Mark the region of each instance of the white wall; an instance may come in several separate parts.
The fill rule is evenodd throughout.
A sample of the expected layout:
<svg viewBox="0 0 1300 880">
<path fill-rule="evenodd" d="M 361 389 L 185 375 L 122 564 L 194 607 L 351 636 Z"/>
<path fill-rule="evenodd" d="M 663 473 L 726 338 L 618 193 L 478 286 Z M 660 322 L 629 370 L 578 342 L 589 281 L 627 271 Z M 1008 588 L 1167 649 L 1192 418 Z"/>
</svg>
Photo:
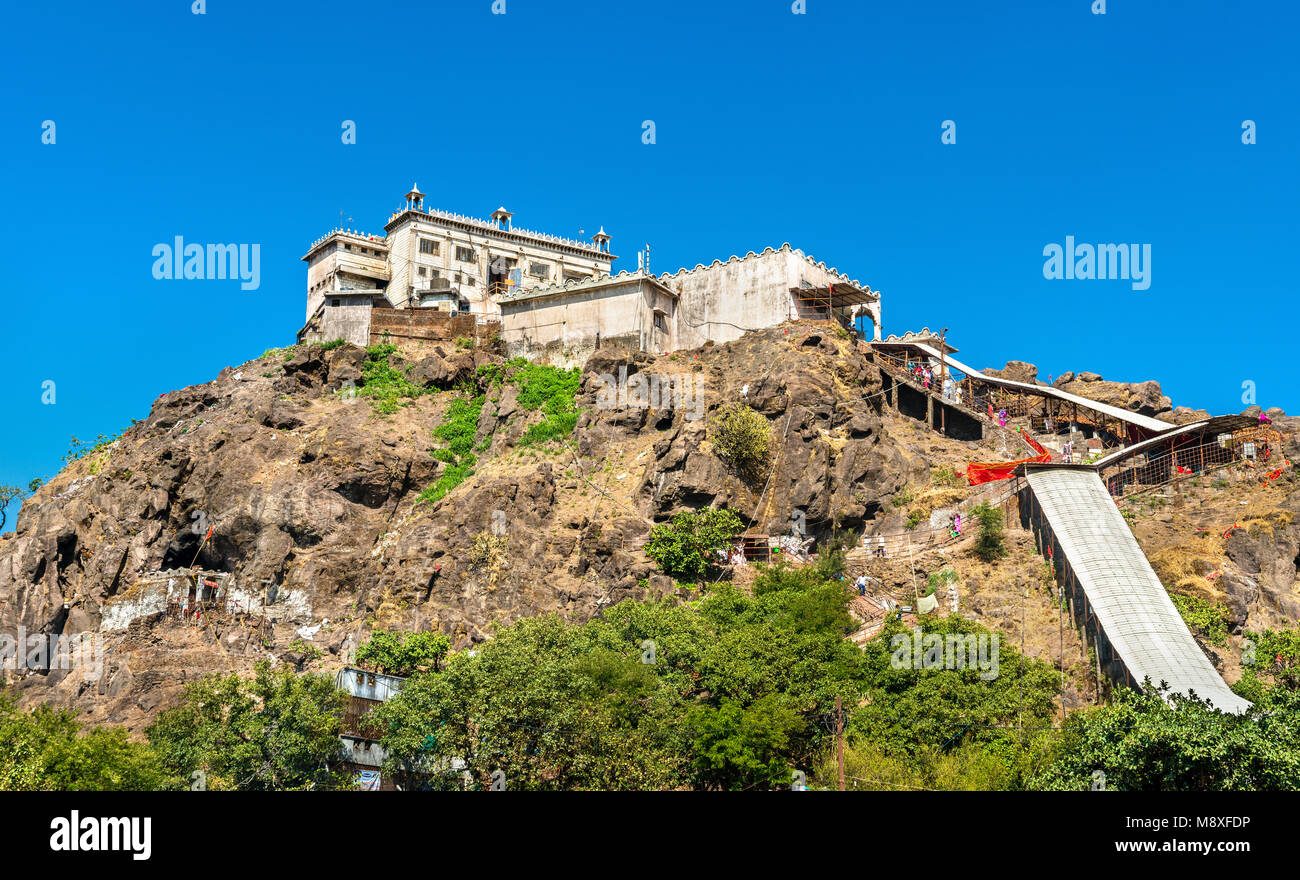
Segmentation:
<svg viewBox="0 0 1300 880">
<path fill-rule="evenodd" d="M 676 347 L 686 349 L 698 347 L 707 341 L 724 342 L 736 339 L 748 331 L 768 328 L 792 319 L 795 315 L 790 288 L 804 286 L 822 287 L 832 282 L 858 283 L 833 268 L 814 261 L 787 244 L 776 250 L 769 248 L 758 254 L 751 253 L 742 258 L 734 256 L 725 262 L 715 260 L 711 265 L 660 276 L 660 280 L 680 293 Z M 879 304 L 874 304 L 866 309 L 877 318 L 877 339 Z"/>
<path fill-rule="evenodd" d="M 616 277 L 612 282 L 600 287 L 504 304 L 502 336 L 511 357 L 521 356 L 535 361 L 563 367 L 581 366 L 599 345 L 618 345 L 656 353 L 673 349 L 676 304 L 674 298 L 659 290 L 644 277 L 632 277 L 620 283 Z M 667 333 L 654 330 L 653 310 L 656 306 L 666 312 Z"/>
<path fill-rule="evenodd" d="M 435 215 L 409 215 L 389 231 L 390 301 L 397 307 L 405 306 L 408 285 L 419 286 L 431 277 L 427 270 L 436 269 L 469 301 L 471 312 L 490 318 L 501 317 L 499 296 L 488 296 L 490 262 L 498 258 L 514 259 L 521 272 L 521 289 L 562 283 L 565 271 L 591 277 L 610 274 L 613 259 L 607 254 L 580 255 L 557 246 L 553 248 L 542 242 L 519 241 L 511 237 L 509 231 L 486 228 L 472 231 L 439 221 Z M 439 254 L 421 254 L 418 243 L 421 237 L 439 242 Z M 534 278 L 528 273 L 532 262 L 545 264 L 550 271 L 547 279 Z M 456 260 L 456 246 L 471 247 L 475 251 L 473 263 Z M 422 266 L 426 268 L 426 276 L 420 276 L 417 269 Z M 454 280 L 457 273 L 462 275 L 461 283 Z"/>
</svg>

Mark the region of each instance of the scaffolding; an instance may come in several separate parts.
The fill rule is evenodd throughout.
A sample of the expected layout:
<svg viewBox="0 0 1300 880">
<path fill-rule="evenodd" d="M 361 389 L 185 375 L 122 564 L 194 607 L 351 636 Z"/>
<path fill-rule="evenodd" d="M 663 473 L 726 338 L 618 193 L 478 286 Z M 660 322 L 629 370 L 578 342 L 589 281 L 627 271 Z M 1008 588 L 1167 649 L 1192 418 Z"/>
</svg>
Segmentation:
<svg viewBox="0 0 1300 880">
<path fill-rule="evenodd" d="M 835 282 L 824 286 L 807 286 L 791 287 L 791 319 L 796 320 L 815 320 L 834 321 L 849 330 L 854 330 L 851 318 L 847 316 L 853 307 L 868 305 L 878 300 L 878 294 L 847 282 Z"/>
</svg>

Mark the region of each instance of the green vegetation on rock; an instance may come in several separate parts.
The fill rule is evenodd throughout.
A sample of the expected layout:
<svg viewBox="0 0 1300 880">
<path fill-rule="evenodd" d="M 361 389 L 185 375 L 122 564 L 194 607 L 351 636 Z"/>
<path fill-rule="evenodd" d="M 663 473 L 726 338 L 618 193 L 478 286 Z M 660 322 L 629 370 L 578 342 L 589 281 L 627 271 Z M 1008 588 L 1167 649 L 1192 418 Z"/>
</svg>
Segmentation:
<svg viewBox="0 0 1300 880">
<path fill-rule="evenodd" d="M 745 527 L 739 517 L 729 509 L 707 508 L 697 512 L 683 512 L 676 515 L 668 522 L 659 524 L 652 528 L 645 550 L 648 556 L 658 564 L 664 572 L 674 577 L 689 580 L 700 580 L 716 567 L 718 552 L 728 548 Z"/>
<path fill-rule="evenodd" d="M 711 441 L 717 454 L 746 479 L 758 479 L 771 456 L 772 446 L 771 426 L 765 417 L 745 404 L 729 403 L 722 406 L 711 421 Z"/>
<path fill-rule="evenodd" d="M 357 391 L 357 395 L 370 399 L 375 412 L 386 415 L 394 413 L 424 393 L 423 387 L 411 381 L 405 371 L 391 365 L 391 357 L 398 350 L 392 345 L 371 345 L 366 350 L 366 358 L 361 368 L 364 383 Z"/>
<path fill-rule="evenodd" d="M 369 639 L 357 648 L 355 659 L 358 665 L 396 676 L 408 676 L 414 673 L 437 670 L 450 647 L 450 638 L 444 634 L 433 632 L 410 632 L 378 630 L 372 632 Z"/>
</svg>

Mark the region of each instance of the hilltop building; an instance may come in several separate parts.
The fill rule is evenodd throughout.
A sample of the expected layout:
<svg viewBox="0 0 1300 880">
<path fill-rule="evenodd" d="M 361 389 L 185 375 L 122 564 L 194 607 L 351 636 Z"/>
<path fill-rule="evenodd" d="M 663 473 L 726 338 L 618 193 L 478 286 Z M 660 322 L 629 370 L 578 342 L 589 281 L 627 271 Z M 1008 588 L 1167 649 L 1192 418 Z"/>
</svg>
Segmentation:
<svg viewBox="0 0 1300 880">
<path fill-rule="evenodd" d="M 615 256 L 609 250 L 610 237 L 601 229 L 588 243 L 513 227 L 513 213 L 501 207 L 484 220 L 424 207 L 424 194 L 414 185 L 400 210 L 391 215 L 383 237 L 338 228 L 314 242 L 302 259 L 308 263 L 308 320 L 334 297 L 365 295 L 392 308 L 429 307 L 468 312 L 488 318 L 500 317 L 497 297 L 512 290 L 609 274 Z"/>
<path fill-rule="evenodd" d="M 881 305 L 879 293 L 788 245 L 655 276 L 644 269 L 613 275 L 609 236 L 602 226 L 589 243 L 513 227 L 513 213 L 499 207 L 487 221 L 424 207 L 424 194 L 414 185 L 400 210 L 391 216 L 382 237 L 338 228 L 314 243 L 302 260 L 308 263 L 307 322 L 297 336 L 304 342 L 342 339 L 366 346 L 382 339 L 405 342 L 500 335 L 510 354 L 566 367 L 581 364 L 600 345 L 617 345 L 659 354 L 738 338 L 745 333 L 801 318 L 833 319 L 880 339 Z"/>
</svg>

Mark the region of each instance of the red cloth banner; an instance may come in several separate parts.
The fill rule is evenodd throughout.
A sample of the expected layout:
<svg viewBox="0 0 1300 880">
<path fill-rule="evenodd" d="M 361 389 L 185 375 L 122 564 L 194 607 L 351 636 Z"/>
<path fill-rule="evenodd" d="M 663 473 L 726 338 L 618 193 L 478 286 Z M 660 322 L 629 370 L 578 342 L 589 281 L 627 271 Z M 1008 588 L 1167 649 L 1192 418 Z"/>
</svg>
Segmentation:
<svg viewBox="0 0 1300 880">
<path fill-rule="evenodd" d="M 967 465 L 966 474 L 969 485 L 977 485 L 988 482 L 1010 478 L 1018 466 L 1025 463 L 1050 463 L 1052 454 L 1026 432 L 1021 432 L 1021 436 L 1038 454 L 1032 457 L 1009 462 L 983 463 L 972 462 Z"/>
</svg>

